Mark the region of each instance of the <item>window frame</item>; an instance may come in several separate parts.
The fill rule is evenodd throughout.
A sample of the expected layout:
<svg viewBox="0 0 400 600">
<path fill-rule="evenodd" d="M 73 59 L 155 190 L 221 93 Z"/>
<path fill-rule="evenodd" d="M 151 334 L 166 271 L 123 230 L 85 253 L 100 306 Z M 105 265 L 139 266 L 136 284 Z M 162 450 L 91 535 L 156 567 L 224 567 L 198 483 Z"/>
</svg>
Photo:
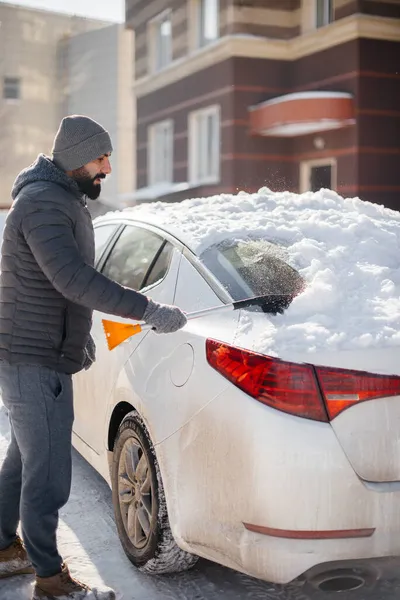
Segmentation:
<svg viewBox="0 0 400 600">
<path fill-rule="evenodd" d="M 148 166 L 147 171 L 148 185 L 153 187 L 154 186 L 173 183 L 174 179 L 174 122 L 171 118 L 165 120 L 156 122 L 148 127 L 148 143 L 147 162 Z M 169 145 L 169 157 L 168 164 L 164 166 L 163 170 L 168 171 L 168 175 L 166 179 L 158 180 L 155 175 L 160 163 L 157 156 L 157 129 L 161 128 L 165 127 L 169 134 L 168 147 Z"/>
<path fill-rule="evenodd" d="M 196 17 L 196 48 L 201 49 L 206 47 L 220 39 L 220 0 L 196 0 L 196 5 L 195 9 Z M 207 2 L 216 2 L 216 15 L 215 13 L 217 30 L 216 37 L 208 39 L 204 34 L 205 30 L 205 22 L 208 18 L 203 16 L 206 12 Z"/>
<path fill-rule="evenodd" d="M 331 175 L 332 185 L 331 189 L 336 192 L 337 188 L 337 162 L 336 158 L 332 157 L 324 158 L 305 161 L 300 162 L 300 193 L 305 193 L 311 190 L 309 184 L 310 183 L 311 171 L 313 167 L 318 167 L 331 166 Z"/>
<path fill-rule="evenodd" d="M 189 115 L 189 121 L 188 125 L 189 133 L 189 171 L 188 175 L 190 183 L 196 186 L 205 185 L 216 184 L 220 182 L 221 172 L 221 110 L 219 105 L 212 105 L 205 108 L 191 112 Z M 215 141 L 217 158 L 216 163 L 216 173 L 208 174 L 203 176 L 199 175 L 199 167 L 200 163 L 198 147 L 200 143 L 199 124 L 199 120 L 210 115 L 215 116 L 217 121 L 216 141 Z M 208 143 L 203 143 L 203 148 L 208 146 Z"/>
<path fill-rule="evenodd" d="M 168 240 L 164 238 L 164 240 L 152 262 L 149 267 L 143 280 L 143 285 L 139 292 L 143 293 L 149 291 L 155 288 L 159 285 L 165 280 L 168 275 L 171 266 L 172 258 L 172 254 L 174 250 L 174 246 Z M 167 245 L 171 246 L 172 249 L 168 267 L 163 277 L 155 282 L 147 285 L 147 282 L 162 253 Z"/>
<path fill-rule="evenodd" d="M 172 31 L 173 21 L 172 17 L 173 13 L 172 9 L 168 8 L 157 15 L 148 21 L 147 27 L 148 47 L 149 51 L 148 58 L 148 67 L 150 73 L 155 74 L 162 72 L 165 69 L 173 62 L 173 33 Z M 168 58 L 166 62 L 158 65 L 159 52 L 158 43 L 161 26 L 166 20 L 169 20 L 171 30 L 169 38 Z"/>
<path fill-rule="evenodd" d="M 315 0 L 315 8 L 314 13 L 315 17 L 315 28 L 320 29 L 329 25 L 334 21 L 334 5 L 333 0 Z M 323 2 L 323 23 L 321 24 L 318 23 L 318 17 L 319 1 Z"/>
</svg>

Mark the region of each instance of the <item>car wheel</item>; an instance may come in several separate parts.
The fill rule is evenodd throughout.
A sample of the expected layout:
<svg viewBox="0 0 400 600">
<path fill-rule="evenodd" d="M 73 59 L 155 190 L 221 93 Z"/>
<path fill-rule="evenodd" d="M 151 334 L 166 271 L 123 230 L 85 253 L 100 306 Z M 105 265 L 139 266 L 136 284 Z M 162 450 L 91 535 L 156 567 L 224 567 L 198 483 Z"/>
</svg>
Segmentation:
<svg viewBox="0 0 400 600">
<path fill-rule="evenodd" d="M 112 472 L 113 505 L 119 537 L 125 552 L 130 561 L 143 572 L 155 574 L 173 573 L 190 569 L 199 558 L 179 548 L 174 539 L 170 528 L 162 480 L 155 452 L 149 436 L 142 420 L 135 411 L 126 416 L 120 426 L 114 446 Z"/>
</svg>

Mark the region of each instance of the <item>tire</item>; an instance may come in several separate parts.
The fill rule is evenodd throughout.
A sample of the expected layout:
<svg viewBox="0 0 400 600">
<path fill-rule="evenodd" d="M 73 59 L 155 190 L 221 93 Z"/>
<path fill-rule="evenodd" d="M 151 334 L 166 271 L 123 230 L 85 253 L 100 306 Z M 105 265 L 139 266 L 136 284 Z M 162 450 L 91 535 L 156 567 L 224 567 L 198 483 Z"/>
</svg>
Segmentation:
<svg viewBox="0 0 400 600">
<path fill-rule="evenodd" d="M 169 522 L 162 479 L 154 449 L 141 417 L 134 411 L 128 414 L 120 425 L 114 447 L 112 471 L 112 493 L 115 519 L 121 543 L 128 558 L 140 571 L 151 574 L 164 574 L 181 572 L 189 569 L 197 563 L 198 557 L 179 548 L 173 537 Z"/>
</svg>

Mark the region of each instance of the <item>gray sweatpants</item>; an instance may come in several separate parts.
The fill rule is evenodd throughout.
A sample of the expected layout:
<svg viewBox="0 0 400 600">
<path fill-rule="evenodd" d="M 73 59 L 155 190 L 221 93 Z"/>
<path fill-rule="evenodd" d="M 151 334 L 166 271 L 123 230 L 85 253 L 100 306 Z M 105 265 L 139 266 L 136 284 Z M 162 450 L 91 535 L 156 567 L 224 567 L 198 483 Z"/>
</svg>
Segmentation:
<svg viewBox="0 0 400 600">
<path fill-rule="evenodd" d="M 30 558 L 38 576 L 48 577 L 60 572 L 62 561 L 57 549 L 56 534 L 58 523 L 58 511 L 69 499 L 71 484 L 71 439 L 73 419 L 73 393 L 71 376 L 57 372 L 45 367 L 24 365 L 10 366 L 0 362 L 0 384 L 3 402 L 8 410 L 11 429 L 11 440 L 6 457 L 0 469 L 0 549 L 6 548 L 15 541 L 18 524 L 21 520 L 22 535 Z"/>
</svg>

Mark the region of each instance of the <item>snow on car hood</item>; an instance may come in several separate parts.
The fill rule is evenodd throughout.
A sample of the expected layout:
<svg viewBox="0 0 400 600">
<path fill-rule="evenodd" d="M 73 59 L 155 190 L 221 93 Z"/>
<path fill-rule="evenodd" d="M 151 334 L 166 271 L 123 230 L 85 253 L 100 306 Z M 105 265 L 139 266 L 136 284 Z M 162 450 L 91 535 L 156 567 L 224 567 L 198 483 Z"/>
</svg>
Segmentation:
<svg viewBox="0 0 400 600">
<path fill-rule="evenodd" d="M 222 195 L 184 201 L 180 203 L 157 203 L 130 208 L 135 217 L 164 225 L 176 232 L 199 254 L 209 246 L 227 238 L 243 239 L 260 235 L 285 246 L 288 262 L 297 269 L 307 283 L 306 290 L 294 300 L 285 314 L 266 319 L 257 343 L 257 349 L 268 354 L 282 356 L 288 350 L 315 354 L 322 350 L 356 349 L 384 347 L 400 345 L 400 214 L 381 206 L 355 199 L 344 199 L 334 192 L 327 190 L 306 194 L 274 193 L 263 187 L 257 194 Z M 247 311 L 242 318 L 241 328 L 251 327 L 252 313 Z"/>
</svg>

